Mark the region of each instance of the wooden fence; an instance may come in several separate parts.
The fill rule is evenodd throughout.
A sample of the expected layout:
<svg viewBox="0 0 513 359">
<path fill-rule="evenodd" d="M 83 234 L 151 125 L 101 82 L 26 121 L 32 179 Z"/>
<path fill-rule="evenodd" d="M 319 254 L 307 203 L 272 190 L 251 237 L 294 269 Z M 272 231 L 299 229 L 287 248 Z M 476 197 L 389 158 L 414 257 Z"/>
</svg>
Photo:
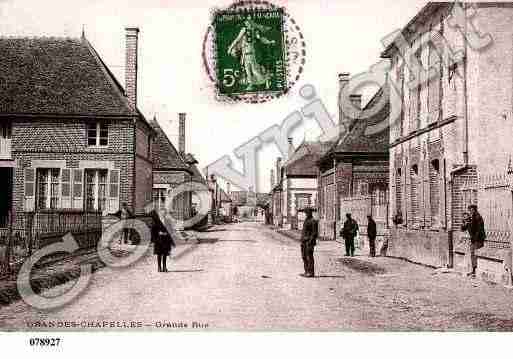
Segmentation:
<svg viewBox="0 0 513 359">
<path fill-rule="evenodd" d="M 512 207 L 513 203 L 512 191 L 510 179 L 511 176 L 506 173 L 498 173 L 500 174 L 487 175 L 479 177 L 478 209 L 484 220 L 487 234 L 487 241 L 486 245 L 492 248 L 510 248 L 511 227 L 513 219 Z"/>
</svg>

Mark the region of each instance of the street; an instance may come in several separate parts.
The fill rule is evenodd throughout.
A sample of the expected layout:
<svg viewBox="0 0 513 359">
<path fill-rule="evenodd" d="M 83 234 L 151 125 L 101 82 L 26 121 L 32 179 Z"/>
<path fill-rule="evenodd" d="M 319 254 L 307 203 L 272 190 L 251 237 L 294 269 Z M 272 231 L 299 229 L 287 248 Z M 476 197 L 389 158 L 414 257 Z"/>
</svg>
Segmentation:
<svg viewBox="0 0 513 359">
<path fill-rule="evenodd" d="M 169 273 L 157 273 L 155 259 L 151 253 L 130 267 L 123 269 L 105 268 L 95 273 L 88 289 L 71 304 L 51 312 L 38 311 L 20 301 L 0 309 L 0 327 L 4 329 L 41 330 L 50 322 L 98 322 L 141 323 L 140 330 L 446 330 L 513 330 L 513 293 L 504 287 L 466 278 L 454 273 L 446 273 L 397 259 L 381 257 L 370 258 L 365 254 L 351 258 L 343 257 L 343 246 L 337 242 L 319 242 L 315 252 L 316 277 L 311 279 L 299 276 L 303 271 L 299 243 L 261 224 L 248 222 L 214 227 L 201 235 L 203 241 L 180 245 L 169 260 Z M 48 294 L 62 290 L 64 286 L 50 290 Z M 110 327 L 96 328 L 104 331 Z"/>
</svg>

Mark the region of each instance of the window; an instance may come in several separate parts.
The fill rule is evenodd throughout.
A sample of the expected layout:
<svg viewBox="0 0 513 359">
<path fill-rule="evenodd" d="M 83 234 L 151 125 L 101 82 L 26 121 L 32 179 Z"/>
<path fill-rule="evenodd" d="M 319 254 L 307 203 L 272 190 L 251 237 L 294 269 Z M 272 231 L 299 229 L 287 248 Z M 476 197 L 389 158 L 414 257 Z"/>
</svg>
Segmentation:
<svg viewBox="0 0 513 359">
<path fill-rule="evenodd" d="M 364 196 L 368 196 L 369 194 L 369 184 L 366 182 L 360 182 L 358 185 L 358 191 L 357 195 Z"/>
<path fill-rule="evenodd" d="M 0 124 L 0 137 L 6 139 L 10 139 L 12 130 L 11 129 L 11 124 L 7 122 L 8 123 L 4 123 Z"/>
<path fill-rule="evenodd" d="M 86 198 L 85 203 L 85 209 L 88 211 L 105 211 L 107 208 L 107 180 L 108 170 L 103 169 L 95 170 L 85 170 L 85 194 Z"/>
<path fill-rule="evenodd" d="M 154 206 L 156 210 L 165 210 L 166 194 L 166 189 L 164 188 L 154 188 L 153 191 L 153 200 Z"/>
<path fill-rule="evenodd" d="M 108 125 L 103 122 L 96 122 L 88 124 L 87 132 L 87 136 L 88 146 L 108 146 Z"/>
<path fill-rule="evenodd" d="M 421 200 L 420 196 L 421 180 L 419 176 L 419 169 L 417 163 L 411 166 L 410 176 L 411 186 L 411 216 L 410 218 L 412 222 L 410 223 L 415 227 L 420 226 L 420 200 Z"/>
<path fill-rule="evenodd" d="M 440 107 L 441 97 L 440 97 L 442 82 L 442 64 L 440 60 L 439 55 L 435 48 L 429 46 L 429 66 L 437 69 L 438 75 L 433 77 L 429 79 L 428 84 L 428 120 L 430 124 L 439 120 L 440 111 Z"/>
<path fill-rule="evenodd" d="M 148 139 L 147 157 L 149 158 L 152 158 L 152 138 L 149 134 Z"/>
<path fill-rule="evenodd" d="M 296 194 L 296 211 L 302 210 L 306 208 L 311 206 L 311 195 L 309 194 Z"/>
<path fill-rule="evenodd" d="M 37 171 L 37 209 L 54 209 L 59 208 L 60 202 L 60 169 L 56 169 L 39 168 Z"/>
<path fill-rule="evenodd" d="M 409 132 L 413 132 L 419 128 L 421 102 L 420 97 L 420 92 L 421 88 L 420 85 L 416 86 L 412 86 L 412 82 L 416 81 L 420 84 L 421 69 L 421 65 L 417 70 L 416 68 L 410 69 L 410 76 L 409 74 L 410 83 L 408 84 L 409 88 L 409 121 L 410 127 Z M 422 60 L 421 56 L 422 46 L 414 55 L 419 63 L 422 64 Z"/>
<path fill-rule="evenodd" d="M 439 215 L 440 199 L 440 166 L 439 161 L 440 160 L 436 159 L 430 162 L 429 175 L 430 186 L 429 187 L 430 191 L 430 195 L 431 217 L 434 225 L 438 222 Z"/>
<path fill-rule="evenodd" d="M 396 211 L 402 213 L 402 169 L 398 168 L 396 172 L 395 183 Z"/>
</svg>

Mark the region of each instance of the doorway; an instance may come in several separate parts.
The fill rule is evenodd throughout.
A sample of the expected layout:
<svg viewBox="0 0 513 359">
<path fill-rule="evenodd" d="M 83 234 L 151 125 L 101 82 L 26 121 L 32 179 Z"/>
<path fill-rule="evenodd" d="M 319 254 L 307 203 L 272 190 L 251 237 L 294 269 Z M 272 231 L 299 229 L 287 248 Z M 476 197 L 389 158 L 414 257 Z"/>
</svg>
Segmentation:
<svg viewBox="0 0 513 359">
<path fill-rule="evenodd" d="M 7 228 L 9 224 L 9 215 L 12 209 L 13 185 L 13 168 L 9 167 L 0 167 L 0 188 L 3 190 L 0 190 L 0 228 Z"/>
</svg>

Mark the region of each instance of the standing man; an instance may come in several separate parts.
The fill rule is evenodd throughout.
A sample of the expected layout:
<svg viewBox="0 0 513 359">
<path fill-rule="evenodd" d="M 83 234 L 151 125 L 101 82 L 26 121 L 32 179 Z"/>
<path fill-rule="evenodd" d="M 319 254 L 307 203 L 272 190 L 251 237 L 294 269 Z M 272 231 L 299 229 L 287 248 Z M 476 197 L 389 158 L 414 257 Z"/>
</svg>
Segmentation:
<svg viewBox="0 0 513 359">
<path fill-rule="evenodd" d="M 476 205 L 471 205 L 467 207 L 470 212 L 470 216 L 464 214 L 462 230 L 467 230 L 469 234 L 470 238 L 470 255 L 472 270 L 471 272 L 467 273 L 467 276 L 475 277 L 477 265 L 477 257 L 475 251 L 483 247 L 486 236 L 484 225 L 484 221 L 479 213 Z"/>
<path fill-rule="evenodd" d="M 367 217 L 368 219 L 367 232 L 369 240 L 370 255 L 371 257 L 375 257 L 376 253 L 375 245 L 375 241 L 377 234 L 376 222 L 373 220 L 372 215 L 368 215 Z"/>
<path fill-rule="evenodd" d="M 128 244 L 128 242 L 130 238 L 130 229 L 128 225 L 127 221 L 133 218 L 133 213 L 129 210 L 127 202 L 123 202 L 121 208 L 118 212 L 115 213 L 116 216 L 119 217 L 121 221 L 124 221 L 122 240 L 120 240 L 121 244 Z"/>
<path fill-rule="evenodd" d="M 351 214 L 347 212 L 346 216 L 346 220 L 344 224 L 340 234 L 345 240 L 345 244 L 346 256 L 350 256 L 353 257 L 354 255 L 355 248 L 354 244 L 354 240 L 356 236 L 359 229 L 358 224 L 353 218 L 352 220 Z"/>
<path fill-rule="evenodd" d="M 312 216 L 313 208 L 305 208 L 306 217 L 303 226 L 301 241 L 301 250 L 305 273 L 300 275 L 302 276 L 310 278 L 314 277 L 314 248 L 316 244 L 316 240 L 318 236 L 318 223 Z"/>
</svg>

